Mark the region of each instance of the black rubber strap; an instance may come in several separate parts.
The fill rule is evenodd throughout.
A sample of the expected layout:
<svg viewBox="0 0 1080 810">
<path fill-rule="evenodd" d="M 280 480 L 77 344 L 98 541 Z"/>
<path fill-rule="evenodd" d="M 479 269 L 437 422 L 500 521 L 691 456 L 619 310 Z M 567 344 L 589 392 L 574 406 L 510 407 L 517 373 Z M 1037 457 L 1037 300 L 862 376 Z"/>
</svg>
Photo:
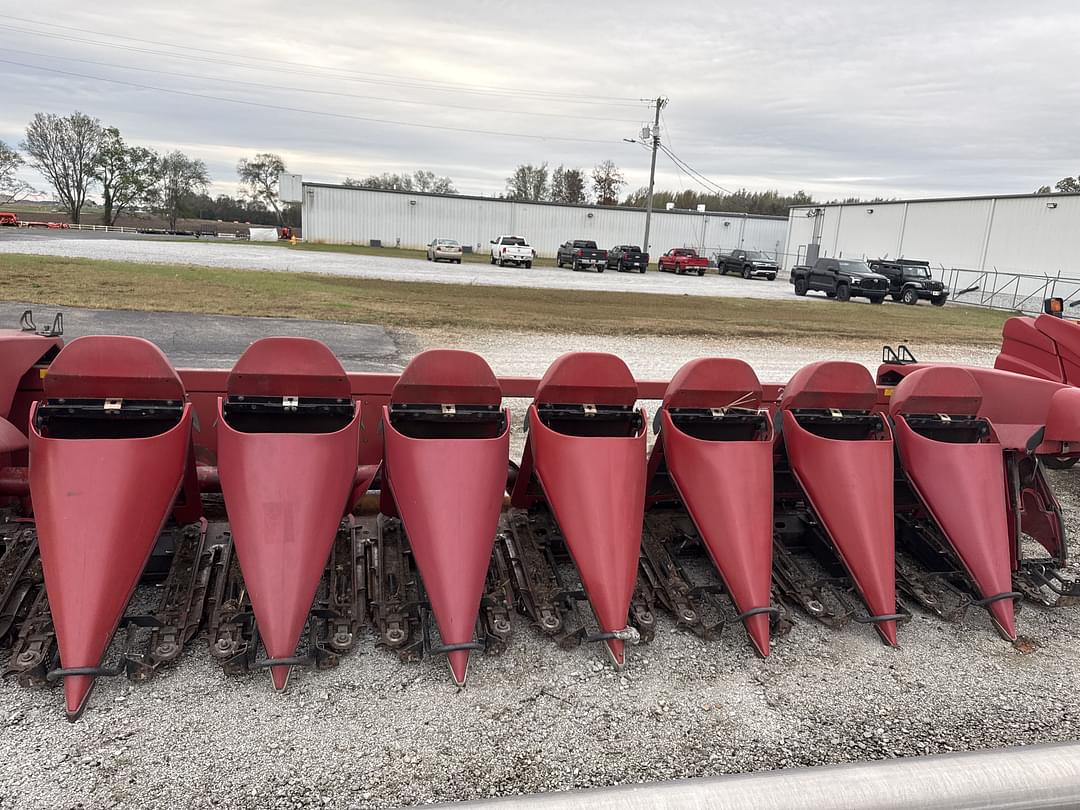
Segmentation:
<svg viewBox="0 0 1080 810">
<path fill-rule="evenodd" d="M 483 642 L 473 641 L 464 643 L 450 644 L 430 647 L 429 652 L 433 654 L 444 654 L 455 651 L 464 650 L 473 650 L 482 651 L 486 650 L 486 646 Z"/>
<path fill-rule="evenodd" d="M 1025 446 L 1025 450 L 1029 454 L 1033 453 L 1038 446 L 1043 442 L 1046 428 L 1044 426 L 1037 429 L 1028 440 Z"/>
<path fill-rule="evenodd" d="M 1022 598 L 1023 594 L 1019 592 L 1003 592 L 992 596 L 977 600 L 973 600 L 972 604 L 979 606 L 986 606 L 992 603 L 1008 599 L 1016 600 Z"/>
<path fill-rule="evenodd" d="M 311 657 L 306 657 L 292 656 L 294 657 L 274 658 L 266 659 L 254 662 L 248 667 L 251 669 L 262 669 L 277 666 L 305 666 L 310 665 L 314 662 Z"/>
<path fill-rule="evenodd" d="M 119 667 L 110 669 L 105 667 L 97 666 L 95 667 L 83 667 L 61 668 L 54 669 L 47 673 L 46 678 L 47 682 L 53 682 L 63 677 L 68 676 L 86 675 L 95 676 L 106 676 L 111 677 L 120 675 L 124 669 Z"/>
<path fill-rule="evenodd" d="M 743 621 L 753 616 L 761 614 L 780 615 L 780 609 L 770 606 L 750 609 L 740 614 L 736 617 L 736 620 Z"/>
<path fill-rule="evenodd" d="M 851 616 L 852 620 L 858 623 L 865 624 L 874 624 L 889 621 L 902 621 L 911 617 L 907 614 L 900 613 L 898 614 L 885 614 L 874 616 Z"/>
</svg>

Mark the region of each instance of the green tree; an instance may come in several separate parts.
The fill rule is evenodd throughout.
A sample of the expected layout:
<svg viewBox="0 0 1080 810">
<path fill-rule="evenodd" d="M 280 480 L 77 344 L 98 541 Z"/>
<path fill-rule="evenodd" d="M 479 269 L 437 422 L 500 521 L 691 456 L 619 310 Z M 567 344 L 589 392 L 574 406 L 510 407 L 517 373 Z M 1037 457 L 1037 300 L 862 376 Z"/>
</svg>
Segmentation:
<svg viewBox="0 0 1080 810">
<path fill-rule="evenodd" d="M 147 148 L 127 145 L 116 127 L 109 127 L 104 130 L 102 145 L 93 168 L 93 176 L 102 188 L 103 221 L 105 225 L 114 225 L 122 213 L 130 207 L 148 202 L 151 193 L 160 180 L 161 159 L 156 152 Z"/>
<path fill-rule="evenodd" d="M 79 223 L 89 190 L 94 181 L 94 170 L 104 138 L 104 130 L 99 120 L 77 111 L 65 117 L 52 114 L 36 113 L 27 127 L 22 149 L 29 157 L 28 163 L 42 174 L 54 188 L 60 201 L 75 224 Z"/>
<path fill-rule="evenodd" d="M 1067 192 L 1069 193 L 1080 192 L 1080 177 L 1065 177 L 1057 182 L 1055 185 L 1055 189 L 1059 192 Z"/>
<path fill-rule="evenodd" d="M 611 160 L 605 160 L 595 166 L 592 173 L 594 191 L 598 205 L 617 205 L 621 189 L 626 185 L 626 180 L 622 173 Z"/>
<path fill-rule="evenodd" d="M 519 165 L 510 176 L 506 178 L 506 198 L 515 200 L 532 201 L 544 201 L 550 199 L 549 176 L 548 165 L 546 161 L 540 165 L 524 164 Z"/>
</svg>

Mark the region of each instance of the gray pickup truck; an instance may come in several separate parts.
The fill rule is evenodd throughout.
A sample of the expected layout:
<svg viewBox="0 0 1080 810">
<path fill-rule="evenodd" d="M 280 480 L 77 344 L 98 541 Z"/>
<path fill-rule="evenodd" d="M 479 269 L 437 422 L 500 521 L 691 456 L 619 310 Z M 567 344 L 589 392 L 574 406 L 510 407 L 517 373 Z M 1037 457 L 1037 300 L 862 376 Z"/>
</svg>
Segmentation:
<svg viewBox="0 0 1080 810">
<path fill-rule="evenodd" d="M 779 272 L 779 267 L 776 261 L 767 254 L 759 251 L 738 249 L 730 252 L 717 254 L 716 261 L 719 274 L 725 275 L 732 271 L 739 274 L 745 279 L 750 279 L 756 277 L 763 277 L 771 281 L 775 279 Z"/>
<path fill-rule="evenodd" d="M 571 266 L 574 271 L 591 268 L 602 274 L 607 266 L 608 252 L 602 249 L 598 249 L 596 242 L 591 240 L 572 240 L 562 244 L 558 249 L 556 258 L 558 267 Z"/>
<path fill-rule="evenodd" d="M 838 301 L 847 301 L 854 297 L 867 298 L 872 304 L 881 304 L 890 290 L 889 278 L 872 271 L 865 261 L 859 260 L 828 258 L 819 258 L 813 266 L 799 265 L 792 268 L 790 280 L 794 287 L 795 295 L 805 296 L 808 291 L 824 291 L 829 298 L 834 298 Z"/>
</svg>

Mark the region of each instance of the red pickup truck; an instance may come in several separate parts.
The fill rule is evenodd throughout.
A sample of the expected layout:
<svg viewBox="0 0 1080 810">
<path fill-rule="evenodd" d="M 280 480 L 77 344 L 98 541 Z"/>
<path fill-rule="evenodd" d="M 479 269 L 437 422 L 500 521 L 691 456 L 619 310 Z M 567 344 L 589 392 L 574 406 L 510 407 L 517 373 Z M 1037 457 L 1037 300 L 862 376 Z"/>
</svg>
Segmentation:
<svg viewBox="0 0 1080 810">
<path fill-rule="evenodd" d="M 673 272 L 677 274 L 690 273 L 695 273 L 699 276 L 703 276 L 709 265 L 709 260 L 705 257 L 699 256 L 693 248 L 673 248 L 659 258 L 658 263 L 658 269 L 662 272 Z"/>
</svg>

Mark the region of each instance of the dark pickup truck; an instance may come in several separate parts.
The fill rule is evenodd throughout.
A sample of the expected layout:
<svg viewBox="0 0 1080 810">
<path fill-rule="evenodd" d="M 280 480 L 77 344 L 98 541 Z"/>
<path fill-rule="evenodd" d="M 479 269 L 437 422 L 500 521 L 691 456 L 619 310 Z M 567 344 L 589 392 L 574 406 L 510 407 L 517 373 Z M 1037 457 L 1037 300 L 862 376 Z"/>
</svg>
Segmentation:
<svg viewBox="0 0 1080 810">
<path fill-rule="evenodd" d="M 908 305 L 916 305 L 919 300 L 929 300 L 934 306 L 945 306 L 950 291 L 943 282 L 932 278 L 929 262 L 909 259 L 877 259 L 868 261 L 871 270 L 887 277 L 890 283 L 890 293 L 893 299 Z"/>
<path fill-rule="evenodd" d="M 745 279 L 750 279 L 754 277 L 764 277 L 771 281 L 775 279 L 779 272 L 779 267 L 776 261 L 763 252 L 738 249 L 726 254 L 717 254 L 716 261 L 719 273 L 723 275 L 733 272 L 740 274 Z"/>
<path fill-rule="evenodd" d="M 649 263 L 649 254 L 642 252 L 640 246 L 624 245 L 617 245 L 608 251 L 607 268 L 616 270 L 620 272 L 629 272 L 636 271 L 640 273 L 645 273 Z"/>
<path fill-rule="evenodd" d="M 828 258 L 819 258 L 813 266 L 799 265 L 792 268 L 790 280 L 796 295 L 805 296 L 808 291 L 824 291 L 828 297 L 845 302 L 854 297 L 867 298 L 872 304 L 881 304 L 889 291 L 889 280 L 884 276 L 872 271 L 865 261 L 859 260 Z"/>
<path fill-rule="evenodd" d="M 606 250 L 598 249 L 596 242 L 591 240 L 572 240 L 561 245 L 557 252 L 557 264 L 559 268 L 569 265 L 576 271 L 589 267 L 596 269 L 600 273 L 604 272 L 607 264 L 608 254 Z"/>
</svg>

